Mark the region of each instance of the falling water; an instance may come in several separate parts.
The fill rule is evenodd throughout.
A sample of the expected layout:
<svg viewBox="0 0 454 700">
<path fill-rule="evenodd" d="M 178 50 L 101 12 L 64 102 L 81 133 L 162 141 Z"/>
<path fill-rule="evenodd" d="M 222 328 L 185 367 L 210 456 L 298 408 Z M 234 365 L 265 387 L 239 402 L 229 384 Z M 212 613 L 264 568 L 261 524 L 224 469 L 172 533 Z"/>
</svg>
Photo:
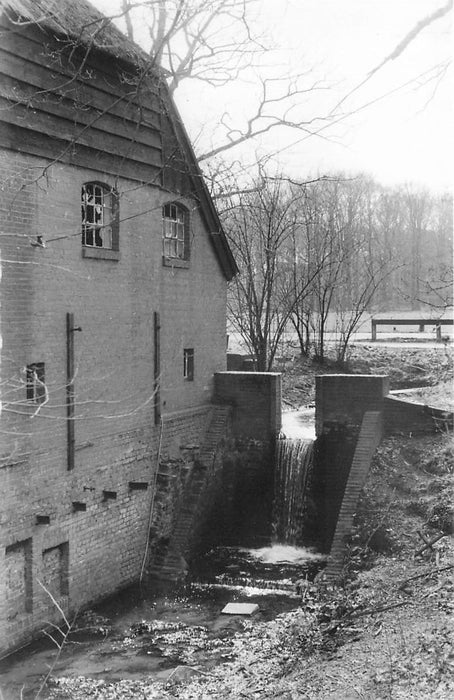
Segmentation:
<svg viewBox="0 0 454 700">
<path fill-rule="evenodd" d="M 313 440 L 291 439 L 282 439 L 277 441 L 273 513 L 273 535 L 276 542 L 296 545 L 302 543 L 303 533 L 308 514 L 309 490 L 312 472 L 313 458 Z"/>
</svg>

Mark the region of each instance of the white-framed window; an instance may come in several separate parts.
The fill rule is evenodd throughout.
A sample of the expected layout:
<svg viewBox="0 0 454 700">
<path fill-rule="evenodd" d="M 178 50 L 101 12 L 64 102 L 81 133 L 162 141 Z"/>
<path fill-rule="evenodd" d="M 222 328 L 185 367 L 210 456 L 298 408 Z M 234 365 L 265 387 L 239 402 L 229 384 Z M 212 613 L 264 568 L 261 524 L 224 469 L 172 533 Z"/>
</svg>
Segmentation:
<svg viewBox="0 0 454 700">
<path fill-rule="evenodd" d="M 94 182 L 83 183 L 81 195 L 82 241 L 84 247 L 112 250 L 118 250 L 118 204 L 116 192 L 110 187 L 102 183 Z"/>
<path fill-rule="evenodd" d="M 172 203 L 168 203 L 163 206 L 162 212 L 163 222 L 163 252 L 164 258 L 170 258 L 182 260 L 189 260 L 189 215 L 186 209 L 179 205 Z"/>
<path fill-rule="evenodd" d="M 194 381 L 194 348 L 185 348 L 183 355 L 183 376 L 186 381 Z"/>
</svg>

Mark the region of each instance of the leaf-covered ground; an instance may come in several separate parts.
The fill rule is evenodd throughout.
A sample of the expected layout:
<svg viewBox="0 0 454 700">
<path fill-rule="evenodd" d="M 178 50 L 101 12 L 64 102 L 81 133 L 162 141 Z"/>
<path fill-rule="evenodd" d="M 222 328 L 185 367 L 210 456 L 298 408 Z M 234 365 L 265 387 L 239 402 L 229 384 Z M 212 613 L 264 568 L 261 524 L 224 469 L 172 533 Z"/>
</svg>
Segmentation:
<svg viewBox="0 0 454 700">
<path fill-rule="evenodd" d="M 284 408 L 297 408 L 313 403 L 315 399 L 315 378 L 316 374 L 346 372 L 372 374 L 387 374 L 390 378 L 390 390 L 412 389 L 410 393 L 405 395 L 406 398 L 442 408 L 446 410 L 454 410 L 454 386 L 452 380 L 454 353 L 454 347 L 441 345 L 437 347 L 422 344 L 418 347 L 409 347 L 390 344 L 386 345 L 367 343 L 352 344 L 347 362 L 340 365 L 336 363 L 329 356 L 323 366 L 309 358 L 296 358 L 287 367 L 282 379 Z M 412 390 L 425 387 L 419 392 Z"/>
</svg>

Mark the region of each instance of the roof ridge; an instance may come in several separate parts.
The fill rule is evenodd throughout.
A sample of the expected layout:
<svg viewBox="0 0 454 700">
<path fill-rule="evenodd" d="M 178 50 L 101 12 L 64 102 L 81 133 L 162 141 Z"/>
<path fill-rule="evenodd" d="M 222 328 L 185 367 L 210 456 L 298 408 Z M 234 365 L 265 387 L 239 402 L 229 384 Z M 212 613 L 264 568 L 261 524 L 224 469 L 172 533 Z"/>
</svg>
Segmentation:
<svg viewBox="0 0 454 700">
<path fill-rule="evenodd" d="M 111 17 L 105 15 L 87 0 L 0 0 L 0 7 L 13 13 L 20 19 L 18 23 L 32 23 L 50 31 L 65 35 L 82 44 L 91 44 L 94 48 L 102 50 L 111 55 L 135 64 L 141 61 L 149 61 L 150 57 L 140 46 L 131 40 L 116 26 Z M 157 73 L 161 71 L 160 66 L 154 66 Z M 12 17 L 8 18 L 13 21 Z"/>
</svg>

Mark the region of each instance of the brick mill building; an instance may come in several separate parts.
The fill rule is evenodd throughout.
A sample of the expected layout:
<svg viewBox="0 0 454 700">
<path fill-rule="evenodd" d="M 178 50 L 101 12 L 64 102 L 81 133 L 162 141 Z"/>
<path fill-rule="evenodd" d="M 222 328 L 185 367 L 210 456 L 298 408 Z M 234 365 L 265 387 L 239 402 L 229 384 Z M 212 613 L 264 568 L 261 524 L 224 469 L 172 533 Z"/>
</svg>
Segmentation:
<svg viewBox="0 0 454 700">
<path fill-rule="evenodd" d="M 159 70 L 151 68 L 146 56 L 85 0 L 3 0 L 0 29 L 1 108 L 0 113 L 1 384 L 0 517 L 0 653 L 17 646 L 58 615 L 49 592 L 66 611 L 84 606 L 138 579 L 148 535 L 147 527 L 159 455 L 177 459 L 184 447 L 201 441 L 212 411 L 213 373 L 226 368 L 226 287 L 237 268 L 183 128 Z"/>
</svg>

